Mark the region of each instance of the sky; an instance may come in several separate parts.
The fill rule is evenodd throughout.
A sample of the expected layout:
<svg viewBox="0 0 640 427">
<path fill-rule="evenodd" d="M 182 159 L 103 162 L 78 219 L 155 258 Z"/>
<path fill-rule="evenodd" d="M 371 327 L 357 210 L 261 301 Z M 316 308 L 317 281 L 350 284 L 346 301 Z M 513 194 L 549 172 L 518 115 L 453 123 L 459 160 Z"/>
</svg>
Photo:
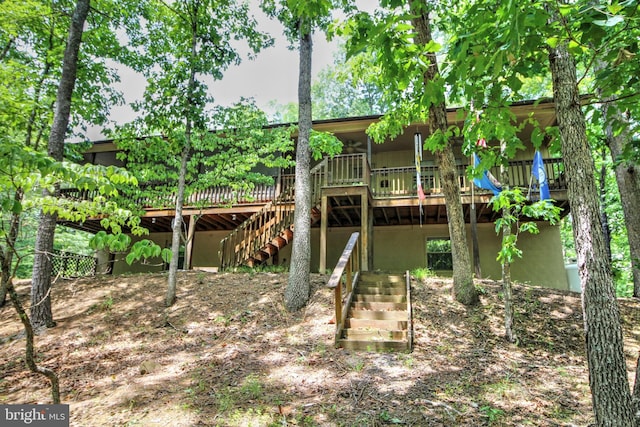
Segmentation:
<svg viewBox="0 0 640 427">
<path fill-rule="evenodd" d="M 268 107 L 272 101 L 282 105 L 292 102 L 297 102 L 297 93 L 299 61 L 298 51 L 288 49 L 289 44 L 282 33 L 282 26 L 278 21 L 269 19 L 259 8 L 257 0 L 251 0 L 251 5 L 258 23 L 258 28 L 268 33 L 275 38 L 275 44 L 261 52 L 252 60 L 247 59 L 245 54 L 241 64 L 229 68 L 225 73 L 223 79 L 210 85 L 210 92 L 217 105 L 230 105 L 239 101 L 242 97 L 255 99 L 257 105 L 268 113 L 274 113 Z M 324 34 L 316 31 L 313 35 L 312 68 L 312 79 L 322 70 L 333 64 L 333 57 L 338 45 L 336 41 L 328 42 Z M 144 90 L 144 79 L 132 70 L 119 68 L 121 81 L 115 87 L 123 92 L 126 105 L 141 98 Z M 120 124 L 130 121 L 134 111 L 127 105 L 112 108 L 110 120 Z M 100 128 L 88 129 L 87 137 L 91 140 L 98 140 L 104 138 Z M 370 10 L 378 3 L 370 0 L 357 0 L 361 9 Z"/>
</svg>

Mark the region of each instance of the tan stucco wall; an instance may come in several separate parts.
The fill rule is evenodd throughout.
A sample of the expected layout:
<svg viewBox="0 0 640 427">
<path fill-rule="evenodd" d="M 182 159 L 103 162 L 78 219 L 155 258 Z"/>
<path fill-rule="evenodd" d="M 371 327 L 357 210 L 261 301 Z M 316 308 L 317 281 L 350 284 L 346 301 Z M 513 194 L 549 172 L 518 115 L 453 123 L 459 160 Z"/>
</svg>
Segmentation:
<svg viewBox="0 0 640 427">
<path fill-rule="evenodd" d="M 539 222 L 540 233 L 536 235 L 521 234 L 518 241 L 518 246 L 523 252 L 523 258 L 514 260 L 511 267 L 512 279 L 524 283 L 560 289 L 568 289 L 563 259 L 559 227 Z M 400 272 L 426 266 L 426 240 L 430 237 L 449 237 L 447 225 L 379 227 L 374 229 L 374 252 L 373 259 L 374 269 L 393 272 Z M 478 239 L 480 243 L 480 261 L 483 278 L 501 280 L 501 265 L 495 260 L 502 240 L 495 233 L 493 224 L 478 224 Z M 330 269 L 335 265 L 351 233 L 360 228 L 341 228 L 328 230 L 328 244 L 327 264 Z M 312 237 L 313 247 L 312 268 L 315 272 L 318 267 L 319 231 L 315 229 Z M 470 227 L 467 227 L 467 234 L 470 240 Z M 470 256 L 472 249 L 469 245 Z"/>
<path fill-rule="evenodd" d="M 511 272 L 513 280 L 551 288 L 568 289 L 562 253 L 559 227 L 539 222 L 540 233 L 536 235 L 521 234 L 518 241 L 518 246 L 523 252 L 523 259 L 517 259 L 512 263 Z M 375 227 L 374 231 L 373 268 L 377 270 L 400 272 L 426 266 L 426 240 L 430 237 L 448 237 L 448 225 L 426 225 L 422 226 Z M 478 239 L 480 243 L 480 258 L 483 277 L 497 280 L 501 279 L 501 268 L 496 258 L 500 245 L 500 237 L 496 235 L 493 224 L 478 224 Z M 192 264 L 194 268 L 219 266 L 218 249 L 220 240 L 226 236 L 227 232 L 198 232 L 195 237 Z M 327 235 L 327 267 L 330 271 L 338 260 L 347 241 L 354 231 L 360 231 L 358 226 L 349 228 L 329 228 Z M 129 267 L 122 259 L 114 265 L 114 274 L 129 272 L 158 271 L 163 267 L 136 263 Z M 312 271 L 319 271 L 319 242 L 320 230 L 315 227 L 312 231 L 312 256 L 311 267 Z M 170 233 L 155 233 L 148 237 L 164 247 L 171 239 Z M 279 253 L 279 264 L 289 265 L 292 245 L 288 245 Z M 154 259 L 151 264 L 159 264 L 162 260 Z M 470 230 L 467 226 L 467 234 L 470 238 Z"/>
</svg>

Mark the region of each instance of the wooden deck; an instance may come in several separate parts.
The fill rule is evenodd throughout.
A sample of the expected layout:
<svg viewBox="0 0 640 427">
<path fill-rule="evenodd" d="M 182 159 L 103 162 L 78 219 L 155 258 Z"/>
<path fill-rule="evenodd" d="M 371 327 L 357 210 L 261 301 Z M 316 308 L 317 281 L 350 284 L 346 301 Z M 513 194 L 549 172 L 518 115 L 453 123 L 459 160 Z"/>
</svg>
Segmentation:
<svg viewBox="0 0 640 427">
<path fill-rule="evenodd" d="M 328 227 L 360 226 L 361 220 L 361 206 L 363 197 L 367 197 L 367 203 L 372 208 L 373 226 L 395 225 L 446 224 L 446 205 L 441 190 L 439 171 L 436 166 L 421 166 L 421 175 L 425 198 L 422 202 L 422 215 L 417 194 L 416 173 L 415 166 L 371 169 L 366 154 L 350 154 L 322 160 L 327 164 L 314 177 L 313 186 L 327 196 Z M 274 179 L 273 185 L 261 185 L 246 193 L 239 193 L 229 188 L 213 187 L 193 194 L 184 202 L 184 217 L 199 216 L 195 231 L 234 230 L 245 221 L 294 185 L 294 174 L 282 174 Z M 171 230 L 171 220 L 174 215 L 172 194 L 164 194 L 161 199 L 140 199 L 135 202 L 146 211 L 141 224 L 153 232 L 167 232 Z M 496 215 L 488 204 L 492 196 L 491 192 L 475 188 L 472 199 L 471 183 L 466 172 L 468 165 L 460 164 L 458 168 L 464 212 L 468 222 L 471 203 L 475 203 L 479 222 L 494 222 Z M 552 198 L 568 213 L 568 207 L 562 159 L 544 159 Z M 532 160 L 510 161 L 508 168 L 509 179 L 511 187 L 521 187 L 526 191 L 530 185 Z M 64 223 L 72 227 L 97 233 L 101 228 L 98 220 L 89 220 L 82 224 Z M 62 191 L 66 197 L 84 199 L 92 197 L 92 193 L 66 189 Z M 492 170 L 493 176 L 499 176 L 498 170 Z"/>
</svg>

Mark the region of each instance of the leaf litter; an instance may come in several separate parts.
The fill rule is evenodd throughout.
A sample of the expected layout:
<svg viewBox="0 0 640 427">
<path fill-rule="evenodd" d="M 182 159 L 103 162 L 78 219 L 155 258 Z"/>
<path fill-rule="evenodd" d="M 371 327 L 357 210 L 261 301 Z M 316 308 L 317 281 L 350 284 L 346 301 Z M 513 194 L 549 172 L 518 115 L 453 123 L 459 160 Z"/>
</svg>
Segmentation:
<svg viewBox="0 0 640 427">
<path fill-rule="evenodd" d="M 311 299 L 305 310 L 288 314 L 282 301 L 288 275 L 276 273 L 215 273 L 191 271 L 179 273 L 178 302 L 168 310 L 162 305 L 167 276 L 162 273 L 102 276 L 57 282 L 53 288 L 53 313 L 58 325 L 35 338 L 39 364 L 55 369 L 59 376 L 63 403 L 70 404 L 71 426 L 431 426 L 586 426 L 593 422 L 579 295 L 570 292 L 515 285 L 517 345 L 505 342 L 500 283 L 487 280 L 475 282 L 483 289 L 480 306 L 468 309 L 453 300 L 451 279 L 433 278 L 420 282 L 413 280 L 414 351 L 410 353 L 370 353 L 334 349 L 333 292 L 325 287 L 328 275 L 311 275 Z M 50 403 L 47 379 L 28 372 L 24 364 L 24 347 L 20 322 L 9 304 L 0 311 L 0 403 Z M 639 301 L 631 299 L 621 299 L 629 377 L 632 384 L 640 337 Z M 27 305 L 29 282 L 17 286 Z"/>
</svg>

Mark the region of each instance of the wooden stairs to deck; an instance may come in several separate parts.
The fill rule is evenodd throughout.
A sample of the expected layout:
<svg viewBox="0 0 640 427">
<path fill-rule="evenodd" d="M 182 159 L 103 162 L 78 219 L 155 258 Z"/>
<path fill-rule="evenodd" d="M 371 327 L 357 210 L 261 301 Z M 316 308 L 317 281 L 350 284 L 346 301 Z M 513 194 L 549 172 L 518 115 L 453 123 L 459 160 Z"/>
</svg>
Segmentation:
<svg viewBox="0 0 640 427">
<path fill-rule="evenodd" d="M 294 226 L 292 222 L 285 228 L 249 256 L 244 262 L 245 265 L 252 267 L 262 264 L 275 255 L 292 241 L 294 232 Z M 321 212 L 319 208 L 314 206 L 311 211 L 311 225 L 315 224 L 321 217 Z M 265 227 L 266 230 L 269 227 Z"/>
<path fill-rule="evenodd" d="M 412 351 L 413 332 L 411 312 L 411 297 L 409 285 L 404 275 L 393 275 L 365 272 L 361 272 L 357 283 L 351 297 L 346 319 L 342 331 L 336 341 L 336 345 L 346 349 L 372 351 Z"/>
<path fill-rule="evenodd" d="M 227 236 L 221 240 L 219 254 L 220 268 L 225 269 L 245 265 L 252 267 L 263 263 L 275 255 L 292 240 L 294 232 L 295 184 L 292 182 L 284 188 L 280 194 L 248 218 Z M 326 183 L 327 169 L 327 158 L 310 170 L 312 201 L 311 219 L 312 224 L 318 221 L 321 215 L 321 188 Z"/>
</svg>

